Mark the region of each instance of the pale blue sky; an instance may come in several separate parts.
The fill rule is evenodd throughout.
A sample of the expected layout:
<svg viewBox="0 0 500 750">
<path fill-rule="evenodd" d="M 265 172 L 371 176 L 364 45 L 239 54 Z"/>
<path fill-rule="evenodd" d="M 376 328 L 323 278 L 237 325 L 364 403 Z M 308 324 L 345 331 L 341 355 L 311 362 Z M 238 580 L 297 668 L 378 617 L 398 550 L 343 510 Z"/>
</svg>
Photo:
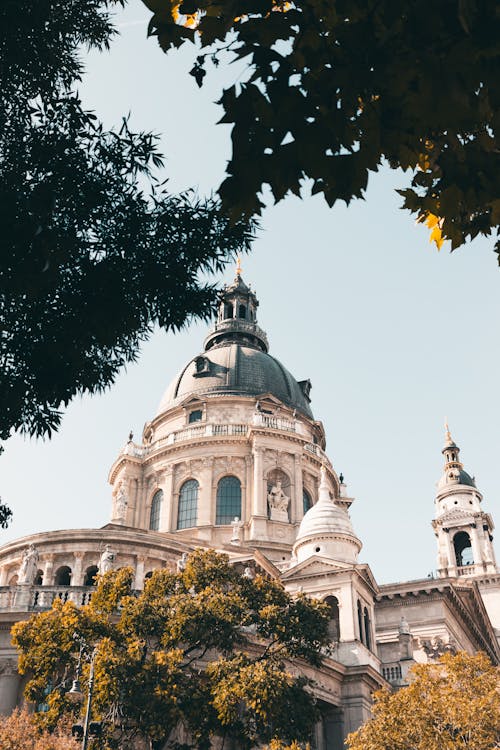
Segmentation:
<svg viewBox="0 0 500 750">
<path fill-rule="evenodd" d="M 325 424 L 328 452 L 337 470 L 342 472 L 356 501 L 352 507 L 353 524 L 364 545 L 360 558 L 370 564 L 379 582 L 425 576 L 435 568 L 435 542 L 431 526 L 435 485 L 442 469 L 443 417 L 447 416 L 466 467 L 476 478 L 485 498 L 483 505 L 500 522 L 500 488 L 497 390 L 499 379 L 498 329 L 500 275 L 490 241 L 479 241 L 450 255 L 446 247 L 439 253 L 428 243 L 427 232 L 402 210 L 394 187 L 405 184 L 406 176 L 385 170 L 372 178 L 366 200 L 330 210 L 321 199 L 289 199 L 267 210 L 251 256 L 243 259 L 244 279 L 255 287 L 260 300 L 260 323 L 269 335 L 271 351 L 299 379 L 311 378 L 313 414 Z M 13 524 L 0 535 L 4 541 L 42 529 L 102 526 L 109 520 L 110 500 L 107 472 L 132 427 L 138 437 L 145 422 L 152 416 L 168 383 L 183 364 L 201 349 L 206 326 L 196 324 L 177 336 L 158 333 L 145 347 L 138 363 L 131 366 L 105 395 L 78 399 L 69 407 L 59 434 L 47 443 L 11 438 L 0 461 L 0 494 L 16 513 Z M 132 127 L 160 131 L 172 192 L 194 186 L 206 194 L 218 186 L 229 151 L 229 127 L 214 125 L 222 113 L 214 103 L 222 79 L 227 86 L 243 74 L 241 64 L 211 75 L 201 92 L 187 73 L 192 65 L 193 49 L 165 55 L 145 35 L 147 13 L 138 0 L 132 1 L 120 18 L 121 34 L 107 54 L 88 57 L 88 74 L 80 90 L 88 107 L 94 109 L 109 127 L 130 111 Z M 231 268 L 220 282 L 232 279 Z"/>
</svg>

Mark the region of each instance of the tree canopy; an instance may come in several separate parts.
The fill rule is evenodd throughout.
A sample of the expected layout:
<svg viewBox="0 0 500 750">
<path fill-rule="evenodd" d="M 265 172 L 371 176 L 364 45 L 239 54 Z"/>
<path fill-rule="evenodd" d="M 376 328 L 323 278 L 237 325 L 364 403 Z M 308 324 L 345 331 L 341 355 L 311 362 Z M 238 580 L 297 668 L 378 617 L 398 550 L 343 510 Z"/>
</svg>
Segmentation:
<svg viewBox="0 0 500 750">
<path fill-rule="evenodd" d="M 0 716 L 0 747 L 4 750 L 78 750 L 81 746 L 70 734 L 69 728 L 57 727 L 55 731 L 51 732 L 40 727 L 35 716 L 26 709 L 21 710 L 17 709 L 9 716 Z"/>
<path fill-rule="evenodd" d="M 216 291 L 206 275 L 249 247 L 252 231 L 247 222 L 229 223 L 214 199 L 200 200 L 193 194 L 169 195 L 164 184 L 155 136 L 148 132 L 134 133 L 125 119 L 119 129 L 107 131 L 94 114 L 84 109 L 75 88 L 83 73 L 80 55 L 82 47 L 101 49 L 108 47 L 114 33 L 109 11 L 122 0 L 38 0 L 24 9 L 12 0 L 0 4 L 0 222 L 2 241 L 0 262 L 0 441 L 16 429 L 37 436 L 49 435 L 60 424 L 61 410 L 77 393 L 101 391 L 112 383 L 123 364 L 136 358 L 140 344 L 157 324 L 165 329 L 178 329 L 194 316 L 206 318 L 212 313 Z"/>
<path fill-rule="evenodd" d="M 280 585 L 257 574 L 253 580 L 242 575 L 228 563 L 227 556 L 198 550 L 191 554 L 182 574 L 159 570 L 147 581 L 143 593 L 132 594 L 130 568 L 103 575 L 89 604 L 80 608 L 56 599 L 53 608 L 13 627 L 13 641 L 20 651 L 19 670 L 28 676 L 25 694 L 35 705 L 46 703 L 49 710 L 39 715 L 43 724 L 51 727 L 61 716 L 74 710 L 66 694 L 75 675 L 78 645 L 82 640 L 92 648 L 96 645 L 94 717 L 104 721 L 110 748 L 135 736 L 154 741 L 161 748 L 168 740 L 207 750 L 216 736 L 233 742 L 244 750 L 274 739 L 284 742 L 308 740 L 316 718 L 314 699 L 306 689 L 307 681 L 300 673 L 300 661 L 319 665 L 321 649 L 328 645 L 328 613 L 325 605 L 302 596 L 293 599 Z M 88 679 L 88 664 L 83 671 L 83 682 Z M 288 659 L 299 660 L 292 671 Z"/>
<path fill-rule="evenodd" d="M 223 91 L 220 99 L 224 112 L 221 122 L 232 124 L 232 155 L 220 193 L 224 205 L 236 216 L 260 213 L 263 186 L 269 186 L 276 202 L 290 192 L 299 195 L 307 178 L 313 194 L 321 192 L 331 207 L 338 199 L 348 202 L 364 195 L 370 172 L 375 172 L 385 163 L 410 172 L 408 188 L 401 190 L 403 206 L 431 228 L 431 238 L 438 246 L 450 239 L 452 250 L 478 235 L 498 235 L 500 222 L 500 159 L 499 136 L 500 112 L 500 16 L 497 0 L 442 0 L 430 9 L 426 0 L 304 0 L 142 0 L 152 12 L 149 29 L 165 52 L 188 41 L 199 41 L 202 49 L 191 72 L 200 86 L 211 60 L 237 59 L 249 65 L 240 82 Z M 500 239 L 495 247 L 500 254 Z"/>
<path fill-rule="evenodd" d="M 387 689 L 376 693 L 372 719 L 348 737 L 347 743 L 349 750 L 453 750 L 492 750 L 500 746 L 500 673 L 497 667 L 493 667 L 484 654 L 469 656 L 463 651 L 454 656 L 446 653 L 437 663 L 414 666 L 410 684 L 392 695 Z"/>
</svg>

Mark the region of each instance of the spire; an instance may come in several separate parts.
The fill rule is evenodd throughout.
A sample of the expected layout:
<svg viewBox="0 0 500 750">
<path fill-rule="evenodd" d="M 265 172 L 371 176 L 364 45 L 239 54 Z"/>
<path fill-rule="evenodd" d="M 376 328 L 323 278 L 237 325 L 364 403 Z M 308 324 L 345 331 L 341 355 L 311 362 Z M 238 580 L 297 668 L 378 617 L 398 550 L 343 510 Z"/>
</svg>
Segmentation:
<svg viewBox="0 0 500 750">
<path fill-rule="evenodd" d="M 205 340 L 205 351 L 224 341 L 233 341 L 268 352 L 268 342 L 266 334 L 257 324 L 256 312 L 259 304 L 256 295 L 249 285 L 244 282 L 242 275 L 241 262 L 238 255 L 235 277 L 232 283 L 224 287 L 219 294 L 219 299 L 217 319 L 214 327 Z"/>
<path fill-rule="evenodd" d="M 445 446 L 454 445 L 454 442 L 451 436 L 447 419 L 445 416 Z"/>
</svg>

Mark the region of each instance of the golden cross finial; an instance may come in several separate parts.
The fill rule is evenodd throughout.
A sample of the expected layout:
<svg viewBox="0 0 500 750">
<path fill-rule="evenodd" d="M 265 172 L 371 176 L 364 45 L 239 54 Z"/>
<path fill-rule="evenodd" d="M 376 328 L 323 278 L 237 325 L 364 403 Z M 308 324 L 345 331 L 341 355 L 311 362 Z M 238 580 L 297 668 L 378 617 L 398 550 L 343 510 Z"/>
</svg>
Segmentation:
<svg viewBox="0 0 500 750">
<path fill-rule="evenodd" d="M 236 276 L 239 277 L 241 276 L 242 272 L 241 263 L 241 259 L 239 254 L 237 257 L 236 272 Z"/>
<path fill-rule="evenodd" d="M 449 428 L 447 417 L 445 417 L 445 423 L 446 439 L 448 442 L 452 442 L 452 438 L 451 435 Z"/>
</svg>

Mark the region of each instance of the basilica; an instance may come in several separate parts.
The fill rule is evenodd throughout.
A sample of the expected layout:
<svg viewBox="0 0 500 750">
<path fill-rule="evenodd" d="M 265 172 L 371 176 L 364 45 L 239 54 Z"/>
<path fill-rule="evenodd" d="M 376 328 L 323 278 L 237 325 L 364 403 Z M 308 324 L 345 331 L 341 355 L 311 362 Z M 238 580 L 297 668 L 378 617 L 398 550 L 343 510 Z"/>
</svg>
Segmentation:
<svg viewBox="0 0 500 750">
<path fill-rule="evenodd" d="M 485 652 L 495 665 L 500 663 L 500 577 L 493 546 L 493 519 L 482 507 L 482 495 L 461 461 L 460 450 L 447 429 L 443 449 L 443 471 L 437 485 L 433 529 L 437 543 L 437 577 L 378 585 L 367 563 L 358 562 L 362 545 L 348 515 L 353 500 L 326 452 L 325 428 L 312 411 L 309 380 L 298 381 L 270 352 L 267 335 L 257 322 L 258 300 L 237 269 L 235 280 L 221 291 L 216 322 L 204 341 L 203 349 L 176 375 L 162 397 L 156 414 L 145 424 L 140 442 L 130 437 L 109 470 L 112 500 L 110 522 L 100 529 L 76 529 L 35 534 L 0 546 L 0 713 L 8 713 L 22 701 L 23 681 L 16 669 L 17 657 L 9 637 L 13 622 L 50 607 L 56 597 L 83 605 L 91 597 L 97 572 L 129 565 L 135 570 L 135 588 L 139 590 L 155 568 L 177 569 L 193 548 L 212 548 L 225 553 L 244 575 L 262 574 L 278 580 L 291 593 L 301 592 L 325 600 L 330 606 L 332 651 L 319 668 L 308 668 L 323 718 L 316 729 L 317 750 L 341 750 L 345 736 L 370 716 L 371 694 L 381 686 L 404 686 L 411 665 L 436 659 L 446 651 Z"/>
</svg>

